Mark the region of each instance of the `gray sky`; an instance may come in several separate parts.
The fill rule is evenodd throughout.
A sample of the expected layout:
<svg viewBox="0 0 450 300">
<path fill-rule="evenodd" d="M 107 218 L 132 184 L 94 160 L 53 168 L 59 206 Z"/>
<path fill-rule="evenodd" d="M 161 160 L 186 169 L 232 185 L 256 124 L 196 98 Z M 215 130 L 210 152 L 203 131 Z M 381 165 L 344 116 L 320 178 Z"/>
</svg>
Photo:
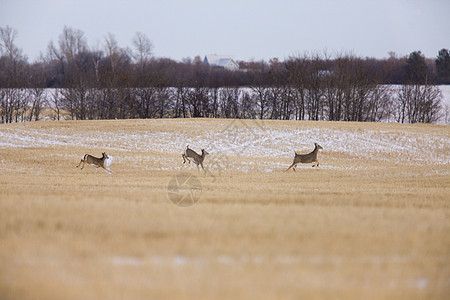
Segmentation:
<svg viewBox="0 0 450 300">
<path fill-rule="evenodd" d="M 0 0 L 0 28 L 8 25 L 19 31 L 16 43 L 33 62 L 41 52 L 45 53 L 50 40 L 57 42 L 64 25 L 82 30 L 87 38 L 89 46 L 103 48 L 105 35 L 113 33 L 120 47 L 132 46 L 131 40 L 137 31 L 146 34 L 153 43 L 155 57 L 167 57 L 177 60 L 187 57 L 203 56 L 211 53 L 232 55 L 238 60 L 268 60 L 276 56 L 282 60 L 290 56 L 312 51 L 326 51 L 330 54 L 349 52 L 362 57 L 388 58 L 388 52 L 393 51 L 400 55 L 406 55 L 419 49 L 427 57 L 436 57 L 439 49 L 450 48 L 450 0 L 377 0 L 373 1 L 357 0 L 278 0 L 274 1 L 264 0 L 185 0 L 128 0 L 124 1 L 112 0 Z"/>
</svg>

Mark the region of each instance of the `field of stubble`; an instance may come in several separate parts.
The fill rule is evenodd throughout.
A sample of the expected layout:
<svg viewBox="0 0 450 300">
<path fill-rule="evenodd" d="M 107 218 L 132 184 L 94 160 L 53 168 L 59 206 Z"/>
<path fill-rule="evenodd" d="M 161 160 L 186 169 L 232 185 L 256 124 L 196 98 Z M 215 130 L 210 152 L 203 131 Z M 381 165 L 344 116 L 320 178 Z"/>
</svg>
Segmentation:
<svg viewBox="0 0 450 300">
<path fill-rule="evenodd" d="M 444 299 L 450 292 L 450 126 L 358 123 L 217 120 L 189 119 L 185 120 L 155 120 L 48 122 L 0 125 L 0 299 L 316 299 Z M 169 182 L 184 172 L 201 184 L 195 187 L 196 204 L 189 207 L 178 207 L 169 200 Z M 282 172 L 292 163 L 294 150 L 306 153 L 312 150 L 315 141 L 325 149 L 319 154 L 320 168 L 311 168 L 310 164 L 297 166 L 297 171 Z M 86 152 L 100 157 L 103 150 L 110 156 L 112 175 L 88 165 L 82 170 L 75 167 Z M 203 147 L 211 154 L 204 159 L 207 172 L 198 172 L 194 165 L 183 165 L 181 155 L 187 144 L 199 153 Z M 180 195 L 190 192 L 188 187 Z"/>
</svg>

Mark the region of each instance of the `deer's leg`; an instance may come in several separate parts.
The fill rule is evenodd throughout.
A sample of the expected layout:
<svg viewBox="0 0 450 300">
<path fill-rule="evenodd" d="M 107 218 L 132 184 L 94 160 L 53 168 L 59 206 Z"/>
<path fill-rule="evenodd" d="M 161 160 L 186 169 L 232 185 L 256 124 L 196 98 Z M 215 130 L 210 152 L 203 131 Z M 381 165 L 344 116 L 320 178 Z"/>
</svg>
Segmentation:
<svg viewBox="0 0 450 300">
<path fill-rule="evenodd" d="M 104 169 L 110 174 L 113 172 L 111 171 L 105 167 L 103 166 L 101 167 Z"/>
<path fill-rule="evenodd" d="M 203 171 L 205 171 L 206 172 L 202 163 L 201 164 Z"/>
<path fill-rule="evenodd" d="M 294 167 L 294 172 L 295 170 L 295 164 L 293 163 L 289 168 L 284 171 L 286 172 L 293 167 Z"/>
<path fill-rule="evenodd" d="M 82 164 L 81 169 L 83 169 L 86 162 L 86 161 L 82 159 L 77 167 L 81 164 Z"/>
</svg>

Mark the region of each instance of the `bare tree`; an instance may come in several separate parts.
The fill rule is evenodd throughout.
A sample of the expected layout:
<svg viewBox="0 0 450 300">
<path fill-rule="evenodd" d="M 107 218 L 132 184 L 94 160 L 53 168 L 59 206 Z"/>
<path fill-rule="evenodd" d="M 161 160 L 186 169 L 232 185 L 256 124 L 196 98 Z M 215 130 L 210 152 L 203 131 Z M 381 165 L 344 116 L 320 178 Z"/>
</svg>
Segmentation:
<svg viewBox="0 0 450 300">
<path fill-rule="evenodd" d="M 156 105 L 155 106 L 156 98 L 156 89 L 153 87 L 141 87 L 143 88 L 139 88 L 135 89 L 134 93 L 134 97 L 137 102 L 138 108 L 138 114 L 140 118 L 150 118 L 154 116 Z"/>
<path fill-rule="evenodd" d="M 44 88 L 38 87 L 33 87 L 30 91 L 31 107 L 29 117 L 28 116 L 29 121 L 32 121 L 34 116 L 35 121 L 38 121 L 42 107 L 41 106 L 44 101 Z"/>
<path fill-rule="evenodd" d="M 397 121 L 402 123 L 406 122 L 411 123 L 432 123 L 438 121 L 440 118 L 442 95 L 439 87 L 432 85 L 424 85 L 416 84 L 414 85 L 404 85 L 399 88 L 397 92 L 397 98 L 398 108 Z"/>
<path fill-rule="evenodd" d="M 270 87 L 262 86 L 255 86 L 251 88 L 253 92 L 255 95 L 255 104 L 258 106 L 259 110 L 259 118 L 262 119 L 266 118 L 266 115 L 269 108 L 270 94 Z"/>
<path fill-rule="evenodd" d="M 10 88 L 5 88 L 7 89 L 2 89 L 0 90 L 1 112 L 1 122 L 4 123 L 12 123 L 13 119 L 14 111 L 16 106 L 16 102 L 18 98 L 17 93 L 18 93 L 18 89 Z"/>
<path fill-rule="evenodd" d="M 59 41 L 60 53 L 63 54 L 66 60 L 69 61 L 73 60 L 78 54 L 87 50 L 87 42 L 83 32 L 81 30 L 75 29 L 65 26 L 62 33 L 59 37 Z"/>
<path fill-rule="evenodd" d="M 112 73 L 115 74 L 116 66 L 120 57 L 121 51 L 115 38 L 113 34 L 109 33 L 108 34 L 105 38 L 105 49 L 106 55 L 110 62 L 111 70 L 112 68 Z"/>
<path fill-rule="evenodd" d="M 321 107 L 322 107 L 324 100 L 324 83 L 323 77 L 327 75 L 327 71 L 324 69 L 323 62 L 320 57 L 316 54 L 311 58 L 309 66 L 307 73 L 306 84 L 306 101 L 305 105 L 306 111 L 309 120 L 319 120 L 320 118 Z"/>
<path fill-rule="evenodd" d="M 8 58 L 10 62 L 14 64 L 20 61 L 25 59 L 22 54 L 22 50 L 17 47 L 15 43 L 15 39 L 17 38 L 17 30 L 14 29 L 8 26 L 4 27 L 0 27 L 0 55 Z M 17 71 L 14 68 L 13 71 Z"/>
<path fill-rule="evenodd" d="M 297 94 L 295 89 L 289 86 L 284 86 L 281 91 L 281 104 L 280 119 L 286 120 L 290 120 L 292 115 L 296 115 L 297 108 L 296 105 Z"/>
<path fill-rule="evenodd" d="M 16 96 L 13 103 L 14 103 L 14 116 L 15 122 L 20 122 L 18 121 L 24 122 L 26 119 L 26 115 L 29 108 L 30 97 L 30 93 L 28 89 L 21 88 L 19 89 L 15 89 L 17 90 L 15 94 Z"/>
<path fill-rule="evenodd" d="M 438 86 L 432 85 L 424 85 L 423 88 L 423 92 L 421 104 L 421 113 L 419 118 L 419 122 L 426 123 L 434 123 L 438 121 L 441 117 L 441 113 L 442 105 L 441 106 L 443 96 Z"/>
<path fill-rule="evenodd" d="M 43 102 L 45 102 L 44 96 L 45 90 L 45 66 L 46 66 L 45 62 L 42 58 L 41 60 L 35 63 L 31 66 L 29 70 L 30 74 L 29 78 L 29 82 L 31 86 L 29 90 L 30 101 L 31 102 L 27 104 L 31 106 L 30 112 L 27 120 L 32 121 L 34 116 L 34 120 L 37 121 L 39 120 L 40 114 L 42 107 Z"/>
<path fill-rule="evenodd" d="M 26 59 L 22 54 L 22 50 L 17 47 L 14 40 L 17 38 L 17 31 L 9 26 L 5 27 L 0 27 L 0 77 L 3 78 L 3 88 L 0 95 L 1 107 L 1 120 L 2 122 L 10 123 L 14 121 L 19 121 L 19 118 L 24 119 L 27 107 L 28 96 L 23 88 L 26 83 L 26 66 L 27 68 Z"/>
<path fill-rule="evenodd" d="M 133 57 L 138 64 L 139 65 L 143 67 L 147 64 L 150 59 L 152 55 L 153 47 L 153 45 L 148 37 L 144 34 L 140 32 L 137 32 L 132 40 L 133 46 L 134 46 Z"/>
<path fill-rule="evenodd" d="M 255 109 L 256 103 L 255 105 L 256 101 L 254 94 L 244 90 L 242 94 L 241 101 L 241 118 L 246 119 L 256 119 L 256 107 Z"/>
<path fill-rule="evenodd" d="M 181 117 L 186 118 L 187 116 L 186 111 L 187 113 L 187 101 L 189 93 L 189 88 L 180 83 L 179 84 L 176 88 L 175 95 L 176 93 L 175 108 L 175 117 Z"/>
<path fill-rule="evenodd" d="M 61 90 L 59 89 L 54 89 L 51 93 L 49 100 L 48 98 L 50 108 L 56 113 L 56 118 L 59 122 L 60 118 L 61 102 L 60 97 L 61 99 Z"/>
<path fill-rule="evenodd" d="M 372 88 L 370 96 L 368 103 L 366 121 L 375 122 L 379 121 L 388 120 L 391 114 L 391 106 L 390 104 L 392 100 L 392 90 L 390 86 L 382 85 L 377 85 Z"/>
<path fill-rule="evenodd" d="M 285 65 L 287 73 L 287 83 L 294 89 L 293 93 L 294 97 L 295 119 L 298 120 L 304 120 L 305 116 L 305 108 L 306 86 L 306 77 L 305 79 L 307 64 L 307 57 L 291 57 L 285 61 Z"/>
<path fill-rule="evenodd" d="M 240 118 L 239 99 L 241 93 L 239 89 L 237 88 L 222 88 L 219 93 L 221 101 L 220 102 L 220 109 L 222 117 L 227 118 Z"/>
<path fill-rule="evenodd" d="M 207 110 L 207 107 L 205 107 L 205 104 L 208 104 L 208 88 L 200 86 L 196 86 L 198 87 L 190 88 L 189 90 L 186 101 L 187 106 L 189 109 L 190 113 L 190 117 L 207 117 L 205 114 Z"/>
</svg>

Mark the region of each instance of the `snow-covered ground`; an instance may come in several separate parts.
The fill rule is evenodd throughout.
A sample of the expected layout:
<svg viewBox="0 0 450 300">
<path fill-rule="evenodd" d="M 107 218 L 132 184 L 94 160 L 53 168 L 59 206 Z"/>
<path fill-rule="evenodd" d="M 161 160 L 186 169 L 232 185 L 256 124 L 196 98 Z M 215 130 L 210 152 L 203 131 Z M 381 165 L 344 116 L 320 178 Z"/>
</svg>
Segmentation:
<svg viewBox="0 0 450 300">
<path fill-rule="evenodd" d="M 450 108 L 450 85 L 442 85 L 438 87 L 440 88 L 443 98 L 443 105 L 448 105 Z"/>
<path fill-rule="evenodd" d="M 427 164 L 446 165 L 450 164 L 450 130 L 444 126 L 439 130 L 426 130 L 422 125 L 404 127 L 385 124 L 378 128 L 353 126 L 316 126 L 312 123 L 302 127 L 292 126 L 287 124 L 272 126 L 275 123 L 246 120 L 225 120 L 218 122 L 212 128 L 208 120 L 198 120 L 200 129 L 157 131 L 152 130 L 153 125 L 162 128 L 176 126 L 182 128 L 187 120 L 146 120 L 145 123 L 148 130 L 92 130 L 88 131 L 74 130 L 68 127 L 47 127 L 38 129 L 19 126 L 0 129 L 0 148 L 21 147 L 78 147 L 87 149 L 97 149 L 106 152 L 114 158 L 114 162 L 136 163 L 136 155 L 140 156 L 138 163 L 149 169 L 169 170 L 175 168 L 184 168 L 173 159 L 173 155 L 181 155 L 187 144 L 198 153 L 202 147 L 211 154 L 206 160 L 208 166 L 224 169 L 256 170 L 269 172 L 275 169 L 287 167 L 292 161 L 294 150 L 306 153 L 312 150 L 316 141 L 324 148 L 321 155 L 328 162 L 322 168 L 334 168 L 333 161 L 338 156 L 350 159 L 356 158 L 382 162 L 392 162 L 413 165 L 422 165 Z M 123 155 L 124 152 L 134 153 L 134 157 Z"/>
</svg>

